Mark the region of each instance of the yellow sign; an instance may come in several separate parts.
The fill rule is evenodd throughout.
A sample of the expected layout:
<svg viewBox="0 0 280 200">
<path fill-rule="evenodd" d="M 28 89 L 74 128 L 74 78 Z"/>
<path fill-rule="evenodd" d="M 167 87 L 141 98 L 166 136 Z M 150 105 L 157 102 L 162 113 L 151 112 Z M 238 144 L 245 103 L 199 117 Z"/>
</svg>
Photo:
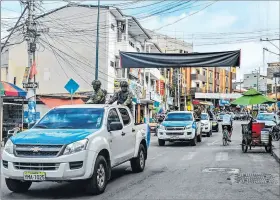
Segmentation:
<svg viewBox="0 0 280 200">
<path fill-rule="evenodd" d="M 26 67 L 25 70 L 22 83 L 28 83 L 29 75 L 30 71 L 30 67 Z"/>
</svg>

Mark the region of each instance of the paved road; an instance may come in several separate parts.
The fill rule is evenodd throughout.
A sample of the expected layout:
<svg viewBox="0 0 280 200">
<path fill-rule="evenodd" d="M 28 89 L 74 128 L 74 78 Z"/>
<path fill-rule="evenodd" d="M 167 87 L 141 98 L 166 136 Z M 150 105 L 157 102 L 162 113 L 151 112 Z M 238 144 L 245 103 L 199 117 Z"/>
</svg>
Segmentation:
<svg viewBox="0 0 280 200">
<path fill-rule="evenodd" d="M 234 131 L 232 142 L 229 146 L 222 146 L 221 133 L 214 133 L 211 138 L 204 137 L 202 142 L 195 147 L 179 143 L 172 144 L 168 143 L 165 147 L 158 147 L 156 138 L 153 136 L 145 171 L 139 174 L 133 174 L 130 169 L 129 164 L 124 164 L 114 170 L 112 179 L 107 188 L 104 194 L 97 196 L 86 196 L 83 192 L 81 184 L 75 183 L 41 183 L 33 184 L 29 192 L 22 195 L 10 193 L 2 181 L 2 199 L 89 199 L 100 200 L 125 199 L 130 200 L 139 199 L 196 199 L 210 200 L 269 199 L 279 199 L 280 195 L 279 182 L 279 165 L 270 154 L 265 153 L 264 149 L 258 148 L 253 149 L 250 153 L 242 154 L 240 144 L 241 139 L 240 126 L 240 122 L 235 122 Z"/>
</svg>

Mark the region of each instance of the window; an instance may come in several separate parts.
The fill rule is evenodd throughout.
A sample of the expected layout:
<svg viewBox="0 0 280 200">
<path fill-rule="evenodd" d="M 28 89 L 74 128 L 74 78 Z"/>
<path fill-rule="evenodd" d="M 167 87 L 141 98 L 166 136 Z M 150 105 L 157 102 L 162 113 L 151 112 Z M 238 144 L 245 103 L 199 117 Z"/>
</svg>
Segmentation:
<svg viewBox="0 0 280 200">
<path fill-rule="evenodd" d="M 182 50 L 180 50 L 180 53 L 184 53 L 184 51 Z"/>
<path fill-rule="evenodd" d="M 203 76 L 206 76 L 206 73 L 203 69 Z"/>
<path fill-rule="evenodd" d="M 199 74 L 200 74 L 200 70 L 198 69 L 196 69 L 196 73 Z"/>
<path fill-rule="evenodd" d="M 14 77 L 14 79 L 13 84 L 16 85 L 16 77 Z"/>
<path fill-rule="evenodd" d="M 47 129 L 100 129 L 102 125 L 104 110 L 103 108 L 57 108 L 48 112 L 38 123 L 34 128 Z M 69 131 L 71 132 L 67 132 L 68 135 L 73 134 L 73 132 Z"/>
<path fill-rule="evenodd" d="M 257 84 L 254 84 L 253 87 L 257 87 Z"/>
<path fill-rule="evenodd" d="M 165 121 L 192 121 L 193 119 L 193 117 L 191 113 L 171 113 L 167 115 L 165 119 Z"/>
<path fill-rule="evenodd" d="M 137 52 L 140 52 L 140 49 L 138 47 L 136 48 Z"/>
<path fill-rule="evenodd" d="M 115 25 L 113 24 L 111 24 L 111 28 L 114 32 L 115 29 Z"/>
<path fill-rule="evenodd" d="M 196 83 L 196 87 L 199 88 L 199 83 Z"/>
<path fill-rule="evenodd" d="M 116 109 L 112 109 L 109 111 L 108 118 L 107 123 L 108 121 L 107 125 L 108 125 L 113 122 L 120 122 L 120 120 L 117 112 Z"/>
<path fill-rule="evenodd" d="M 128 112 L 127 109 L 123 108 L 119 108 L 119 110 L 121 114 L 121 115 L 124 125 L 125 126 L 129 124 L 131 120 Z"/>
<path fill-rule="evenodd" d="M 113 67 L 114 67 L 115 63 L 112 61 L 110 61 L 110 66 Z"/>
</svg>

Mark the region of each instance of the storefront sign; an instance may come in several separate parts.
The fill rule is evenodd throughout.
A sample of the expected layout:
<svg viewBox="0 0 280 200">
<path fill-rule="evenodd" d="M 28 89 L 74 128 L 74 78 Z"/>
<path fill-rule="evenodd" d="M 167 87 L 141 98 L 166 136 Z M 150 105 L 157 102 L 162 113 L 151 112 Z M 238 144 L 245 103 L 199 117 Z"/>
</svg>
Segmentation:
<svg viewBox="0 0 280 200">
<path fill-rule="evenodd" d="M 138 81 L 133 80 L 129 80 L 129 88 L 132 93 L 133 93 L 134 97 L 138 98 L 139 99 L 143 97 L 142 92 L 142 86 L 138 83 L 136 82 Z"/>
<path fill-rule="evenodd" d="M 219 105 L 221 106 L 230 105 L 230 102 L 226 100 L 219 100 Z"/>
</svg>

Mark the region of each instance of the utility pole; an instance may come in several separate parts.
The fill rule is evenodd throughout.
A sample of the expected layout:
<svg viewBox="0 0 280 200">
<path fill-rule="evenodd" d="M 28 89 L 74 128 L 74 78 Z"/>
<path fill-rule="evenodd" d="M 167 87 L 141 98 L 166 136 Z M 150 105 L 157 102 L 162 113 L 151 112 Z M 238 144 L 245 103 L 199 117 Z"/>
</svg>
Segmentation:
<svg viewBox="0 0 280 200">
<path fill-rule="evenodd" d="M 32 66 L 35 61 L 36 41 L 37 33 L 36 24 L 34 20 L 35 0 L 28 0 L 27 2 L 26 0 L 28 10 L 28 14 L 26 34 L 26 38 L 28 49 L 28 64 L 29 68 L 28 79 L 27 78 L 28 83 L 30 83 L 34 82 L 35 78 L 35 76 L 34 76 L 34 80 L 32 80 L 33 77 L 29 77 Z M 29 124 L 35 123 L 36 121 L 36 89 L 34 88 L 28 88 L 28 95 L 29 93 L 30 97 L 28 100 L 28 118 Z"/>
<path fill-rule="evenodd" d="M 97 22 L 97 27 L 96 42 L 96 64 L 95 68 L 96 66 L 95 71 L 95 80 L 98 80 L 98 76 L 99 60 L 99 26 L 100 10 L 100 0 L 98 0 L 98 7 Z"/>
<path fill-rule="evenodd" d="M 177 93 L 178 91 L 177 95 L 178 107 L 178 111 L 180 111 L 180 79 L 181 75 L 180 72 L 180 68 L 177 69 L 178 74 L 176 75 L 178 75 L 177 82 L 177 89 L 178 87 Z"/>
</svg>

